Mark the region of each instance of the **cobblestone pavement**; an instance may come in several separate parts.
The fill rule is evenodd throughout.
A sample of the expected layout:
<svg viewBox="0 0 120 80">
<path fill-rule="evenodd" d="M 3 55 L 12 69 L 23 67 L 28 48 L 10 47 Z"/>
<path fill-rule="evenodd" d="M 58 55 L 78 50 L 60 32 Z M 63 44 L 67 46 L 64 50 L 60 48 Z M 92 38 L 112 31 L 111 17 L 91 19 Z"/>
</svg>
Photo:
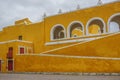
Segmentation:
<svg viewBox="0 0 120 80">
<path fill-rule="evenodd" d="M 0 74 L 0 80 L 120 80 L 120 76 L 87 76 L 73 75 L 49 75 L 35 74 Z"/>
</svg>

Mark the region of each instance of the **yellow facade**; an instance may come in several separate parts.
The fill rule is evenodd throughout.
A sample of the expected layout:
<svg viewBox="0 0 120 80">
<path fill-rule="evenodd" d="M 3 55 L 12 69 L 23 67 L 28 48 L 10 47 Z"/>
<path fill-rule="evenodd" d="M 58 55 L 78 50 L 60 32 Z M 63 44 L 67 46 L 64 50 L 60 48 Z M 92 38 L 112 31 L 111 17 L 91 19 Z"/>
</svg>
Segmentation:
<svg viewBox="0 0 120 80">
<path fill-rule="evenodd" d="M 115 72 L 120 72 L 120 50 L 119 46 L 120 34 L 119 32 L 111 33 L 110 32 L 110 22 L 115 22 L 119 24 L 120 24 L 120 2 L 118 1 L 93 7 L 69 12 L 47 17 L 42 21 L 41 22 L 33 23 L 27 18 L 21 20 L 15 21 L 15 25 L 5 27 L 0 33 L 0 54 L 1 68 L 1 72 L 11 72 L 7 68 L 12 64 L 9 64 L 10 60 L 13 60 L 13 68 L 12 72 Z M 11 57 L 7 55 L 9 53 L 13 53 L 13 56 Z M 9 51 L 12 50 L 9 48 L 13 48 L 13 52 Z"/>
</svg>

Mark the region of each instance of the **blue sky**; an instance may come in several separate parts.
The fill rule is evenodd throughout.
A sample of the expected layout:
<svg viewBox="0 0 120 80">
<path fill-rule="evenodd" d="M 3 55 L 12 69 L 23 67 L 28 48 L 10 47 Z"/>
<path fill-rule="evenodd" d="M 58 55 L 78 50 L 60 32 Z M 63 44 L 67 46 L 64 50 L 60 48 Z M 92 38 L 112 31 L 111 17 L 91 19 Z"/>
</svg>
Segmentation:
<svg viewBox="0 0 120 80">
<path fill-rule="evenodd" d="M 13 25 L 15 20 L 17 20 L 28 17 L 33 22 L 41 21 L 43 15 L 45 12 L 48 16 L 52 15 L 57 14 L 58 10 L 61 9 L 62 9 L 62 12 L 66 12 L 68 11 L 75 10 L 77 5 L 79 4 L 81 8 L 83 8 L 93 6 L 97 4 L 98 0 L 0 0 L 0 29 L 8 25 Z M 109 3 L 107 2 L 117 1 L 115 0 L 102 0 L 103 3 Z"/>
</svg>

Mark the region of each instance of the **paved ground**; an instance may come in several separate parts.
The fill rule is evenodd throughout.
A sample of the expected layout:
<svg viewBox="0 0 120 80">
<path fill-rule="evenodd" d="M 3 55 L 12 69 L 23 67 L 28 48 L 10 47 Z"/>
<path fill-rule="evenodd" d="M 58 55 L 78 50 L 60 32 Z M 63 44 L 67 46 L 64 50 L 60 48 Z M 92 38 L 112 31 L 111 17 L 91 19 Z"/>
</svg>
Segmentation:
<svg viewBox="0 0 120 80">
<path fill-rule="evenodd" d="M 0 80 L 120 80 L 120 76 L 87 76 L 73 75 L 48 75 L 34 74 L 0 74 Z"/>
</svg>

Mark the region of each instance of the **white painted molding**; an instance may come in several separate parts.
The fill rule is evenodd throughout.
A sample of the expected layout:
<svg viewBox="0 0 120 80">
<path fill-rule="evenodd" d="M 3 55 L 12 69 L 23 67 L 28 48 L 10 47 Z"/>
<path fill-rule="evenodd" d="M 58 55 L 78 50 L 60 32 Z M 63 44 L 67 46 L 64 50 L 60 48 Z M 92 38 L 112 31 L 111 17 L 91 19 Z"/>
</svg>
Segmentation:
<svg viewBox="0 0 120 80">
<path fill-rule="evenodd" d="M 78 23 L 82 26 L 83 36 L 85 35 L 84 26 L 82 22 L 80 21 L 75 21 L 71 22 L 68 26 L 67 31 L 67 38 L 70 38 L 70 30 L 72 26 L 73 25 L 77 23 Z"/>
<path fill-rule="evenodd" d="M 103 24 L 103 29 L 105 34 L 106 32 L 106 25 L 103 19 L 99 17 L 94 17 L 89 20 L 88 21 L 86 25 L 86 35 L 90 35 L 89 34 L 88 28 L 91 22 L 95 20 L 98 20 L 102 22 Z"/>
<path fill-rule="evenodd" d="M 67 37 L 68 38 L 58 39 L 52 40 L 52 42 L 61 41 L 73 39 L 78 39 L 90 37 L 102 36 L 105 35 L 114 34 L 112 33 L 107 33 L 103 34 L 95 34 L 83 36 L 73 37 L 69 38 Z"/>
<path fill-rule="evenodd" d="M 8 41 L 0 42 L 0 44 L 3 44 L 15 42 L 20 42 L 29 43 L 33 43 L 29 41 L 17 40 L 10 40 Z"/>
<path fill-rule="evenodd" d="M 88 59 L 95 59 L 108 60 L 120 60 L 120 58 L 116 58 L 112 57 L 114 58 L 110 57 L 103 57 L 91 56 L 75 56 L 67 55 L 63 55 L 51 54 L 39 54 L 42 56 L 50 56 L 57 57 L 61 57 L 65 58 L 63 57 L 68 58 L 75 58 Z"/>
<path fill-rule="evenodd" d="M 64 29 L 64 35 L 66 39 L 66 31 L 65 27 L 61 24 L 57 24 L 55 25 L 51 28 L 50 35 L 50 39 L 53 40 L 57 40 L 52 38 L 54 38 L 54 34 L 53 33 L 56 27 L 60 26 L 61 27 Z"/>
<path fill-rule="evenodd" d="M 101 38 L 106 35 L 117 34 L 115 33 L 106 33 L 104 34 L 93 34 L 88 36 L 78 37 L 73 37 L 64 39 L 60 39 L 50 42 L 46 42 L 45 44 L 46 46 L 53 45 L 62 44 L 71 43 L 85 41 L 89 40 L 90 36 L 91 37 L 94 39 L 96 39 Z"/>
<path fill-rule="evenodd" d="M 108 33 L 110 33 L 110 23 L 113 18 L 117 16 L 120 16 L 120 13 L 116 13 L 112 15 L 111 15 L 109 19 L 108 20 L 108 24 L 107 22 L 108 28 Z"/>
<path fill-rule="evenodd" d="M 85 59 L 93 59 L 106 60 L 120 60 L 120 58 L 112 57 L 104 57 L 90 56 L 74 56 L 68 55 L 64 55 L 50 54 L 33 54 L 19 55 L 17 53 L 17 56 L 48 56 L 55 57 L 68 58 L 72 58 Z"/>
<path fill-rule="evenodd" d="M 45 43 L 46 46 L 51 45 L 63 44 L 70 43 L 78 42 L 87 41 L 96 40 L 94 39 L 102 38 L 100 37 L 97 37 L 93 38 L 87 38 L 83 39 L 71 40 L 67 40 L 54 42 L 49 42 Z"/>
</svg>

